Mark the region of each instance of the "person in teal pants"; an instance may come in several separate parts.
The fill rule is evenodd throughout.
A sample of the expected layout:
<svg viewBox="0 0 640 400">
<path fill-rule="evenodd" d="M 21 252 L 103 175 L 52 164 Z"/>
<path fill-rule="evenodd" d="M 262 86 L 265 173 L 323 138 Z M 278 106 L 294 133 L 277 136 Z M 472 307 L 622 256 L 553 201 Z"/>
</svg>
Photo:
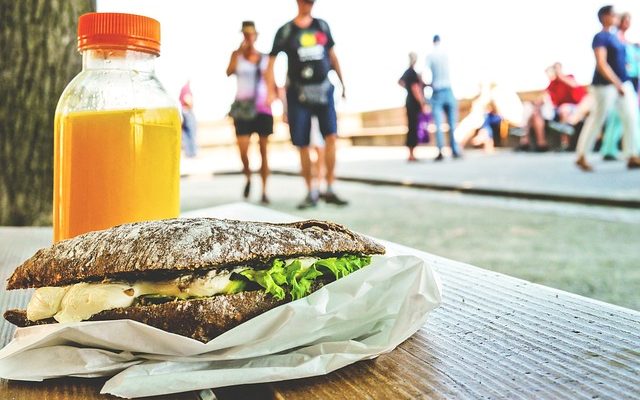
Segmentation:
<svg viewBox="0 0 640 400">
<path fill-rule="evenodd" d="M 637 92 L 639 88 L 638 84 L 640 73 L 640 45 L 636 43 L 631 43 L 626 40 L 625 33 L 630 28 L 631 17 L 629 13 L 624 13 L 621 16 L 618 28 L 618 35 L 621 41 L 625 43 L 626 53 L 626 65 L 627 73 Z M 605 161 L 616 160 L 620 152 L 618 144 L 622 136 L 622 122 L 620 117 L 615 110 L 608 117 L 600 151 Z M 636 136 L 635 141 L 640 151 L 640 136 L 638 129 Z"/>
<path fill-rule="evenodd" d="M 605 126 L 606 126 L 600 151 L 605 161 L 610 161 L 617 160 L 620 152 L 619 146 L 618 145 L 622 137 L 622 132 L 623 128 L 622 121 L 619 115 L 616 111 L 613 111 L 608 118 Z M 638 148 L 640 152 L 640 135 L 636 134 L 635 142 Z M 640 128 L 635 131 L 640 133 Z"/>
</svg>

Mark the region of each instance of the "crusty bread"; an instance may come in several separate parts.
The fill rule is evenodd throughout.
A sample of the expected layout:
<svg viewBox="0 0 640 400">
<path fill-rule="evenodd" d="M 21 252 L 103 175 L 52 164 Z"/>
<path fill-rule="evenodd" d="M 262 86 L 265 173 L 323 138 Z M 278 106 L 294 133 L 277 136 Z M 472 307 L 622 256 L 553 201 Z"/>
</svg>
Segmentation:
<svg viewBox="0 0 640 400">
<path fill-rule="evenodd" d="M 89 321 L 128 319 L 138 321 L 163 330 L 198 340 L 202 342 L 207 342 L 238 325 L 254 317 L 291 300 L 289 298 L 279 301 L 267 294 L 262 290 L 255 290 L 229 295 L 219 295 L 204 299 L 180 300 L 156 305 L 134 306 L 103 311 L 91 317 Z M 37 321 L 28 321 L 25 310 L 7 310 L 4 315 L 6 320 L 20 327 L 56 323 L 53 318 Z M 323 282 L 314 282 L 312 292 L 322 287 Z"/>
<path fill-rule="evenodd" d="M 253 265 L 267 262 L 276 257 L 291 257 L 312 255 L 327 256 L 349 253 L 362 254 L 384 254 L 384 247 L 365 237 L 355 233 L 338 224 L 312 220 L 286 224 L 278 224 L 204 218 L 194 218 L 143 222 L 121 225 L 107 230 L 92 232 L 59 242 L 48 248 L 42 249 L 16 269 L 8 280 L 7 289 L 53 286 L 62 286 L 85 281 L 100 281 L 107 278 L 124 280 L 159 279 L 183 274 L 187 271 L 225 268 L 241 265 Z"/>
</svg>

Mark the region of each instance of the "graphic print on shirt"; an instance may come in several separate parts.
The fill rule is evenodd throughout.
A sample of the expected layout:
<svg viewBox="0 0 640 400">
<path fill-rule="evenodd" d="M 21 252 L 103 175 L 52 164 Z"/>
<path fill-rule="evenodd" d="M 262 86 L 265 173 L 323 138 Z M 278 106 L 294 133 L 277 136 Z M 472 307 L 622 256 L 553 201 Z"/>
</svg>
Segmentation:
<svg viewBox="0 0 640 400">
<path fill-rule="evenodd" d="M 329 51 L 335 44 L 332 37 L 330 29 L 327 23 L 320 19 L 313 19 L 312 23 L 307 28 L 300 28 L 292 20 L 281 27 L 276 34 L 270 56 L 276 56 L 281 52 L 285 52 L 288 57 L 288 71 L 287 76 L 291 84 L 298 84 L 319 83 L 324 81 L 332 67 L 329 58 Z"/>
<path fill-rule="evenodd" d="M 298 38 L 299 46 L 297 50 L 298 56 L 301 63 L 308 63 L 322 61 L 325 56 L 325 46 L 328 40 L 326 34 L 321 31 L 312 30 L 304 29 L 306 30 L 301 30 Z M 306 64 L 301 71 L 301 77 L 305 79 L 311 79 L 314 74 L 314 66 Z"/>
</svg>

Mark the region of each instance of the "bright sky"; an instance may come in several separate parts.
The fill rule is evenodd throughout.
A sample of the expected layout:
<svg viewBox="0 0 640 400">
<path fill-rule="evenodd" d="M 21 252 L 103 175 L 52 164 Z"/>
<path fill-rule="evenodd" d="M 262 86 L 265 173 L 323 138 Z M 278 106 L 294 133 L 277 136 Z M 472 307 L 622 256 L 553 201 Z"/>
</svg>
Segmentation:
<svg viewBox="0 0 640 400">
<path fill-rule="evenodd" d="M 530 0 L 526 1 L 482 0 L 403 0 L 381 1 L 351 0 L 317 0 L 313 15 L 327 20 L 331 27 L 347 88 L 347 100 L 337 104 L 340 111 L 357 111 L 402 106 L 405 94 L 396 82 L 407 66 L 407 53 L 415 50 L 420 56 L 417 69 L 422 69 L 434 34 L 439 34 L 450 53 L 451 74 L 456 97 L 469 97 L 476 93 L 479 81 L 488 80 L 496 81 L 518 90 L 537 89 L 546 86 L 545 67 L 556 61 L 562 61 L 565 72 L 574 74 L 580 82 L 589 83 L 595 66 L 590 41 L 599 28 L 596 13 L 598 8 L 606 3 L 600 0 Z M 254 20 L 260 33 L 257 44 L 259 50 L 269 53 L 276 29 L 296 15 L 296 0 L 238 0 L 234 1 L 160 0 L 98 0 L 98 11 L 128 12 L 154 17 L 162 23 L 162 54 L 158 61 L 158 76 L 169 91 L 177 96 L 186 79 L 191 78 L 197 116 L 201 120 L 216 120 L 224 117 L 235 94 L 235 81 L 224 74 L 231 52 L 238 47 L 242 39 L 240 32 L 241 20 Z M 621 0 L 613 3 L 619 12 L 628 11 L 635 16 L 627 38 L 640 42 L 640 0 Z M 278 80 L 283 83 L 285 62 L 282 55 L 278 61 Z"/>
</svg>

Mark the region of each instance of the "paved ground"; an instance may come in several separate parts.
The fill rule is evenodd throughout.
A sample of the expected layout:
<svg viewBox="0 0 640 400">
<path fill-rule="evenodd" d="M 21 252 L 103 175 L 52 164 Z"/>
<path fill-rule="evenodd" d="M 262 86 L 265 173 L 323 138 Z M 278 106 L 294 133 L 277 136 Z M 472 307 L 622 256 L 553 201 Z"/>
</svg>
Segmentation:
<svg viewBox="0 0 640 400">
<path fill-rule="evenodd" d="M 418 156 L 425 161 L 411 164 L 405 161 L 405 149 L 401 147 L 343 147 L 339 149 L 337 177 L 359 180 L 369 180 L 462 189 L 475 189 L 522 194 L 583 198 L 617 202 L 629 202 L 633 205 L 640 205 L 640 170 L 628 171 L 623 161 L 605 162 L 597 156 L 591 157 L 597 172 L 584 174 L 573 165 L 574 154 L 560 153 L 515 153 L 506 149 L 493 154 L 486 154 L 480 151 L 468 151 L 463 160 L 455 161 L 449 159 L 440 163 L 434 163 L 435 149 L 428 147 L 418 148 Z M 204 152 L 200 160 L 188 160 L 183 169 L 187 174 L 205 171 L 239 171 L 240 165 L 234 147 Z M 281 148 L 271 151 L 271 163 L 274 170 L 295 173 L 299 170 L 296 152 L 289 147 Z"/>
<path fill-rule="evenodd" d="M 359 231 L 474 265 L 627 307 L 640 309 L 640 271 L 639 267 L 640 210 L 501 198 L 407 188 L 340 182 L 337 186 L 338 192 L 351 200 L 351 206 L 339 208 L 322 204 L 315 210 L 297 211 L 294 205 L 305 195 L 300 178 L 275 176 L 270 180 L 269 191 L 274 209 L 307 218 L 329 219 L 345 224 Z M 182 179 L 183 210 L 189 210 L 240 201 L 243 184 L 243 176 L 213 176 L 207 174 Z M 250 201 L 257 202 L 259 195 L 259 181 L 256 175 Z M 430 164 L 415 167 L 429 169 Z"/>
</svg>

